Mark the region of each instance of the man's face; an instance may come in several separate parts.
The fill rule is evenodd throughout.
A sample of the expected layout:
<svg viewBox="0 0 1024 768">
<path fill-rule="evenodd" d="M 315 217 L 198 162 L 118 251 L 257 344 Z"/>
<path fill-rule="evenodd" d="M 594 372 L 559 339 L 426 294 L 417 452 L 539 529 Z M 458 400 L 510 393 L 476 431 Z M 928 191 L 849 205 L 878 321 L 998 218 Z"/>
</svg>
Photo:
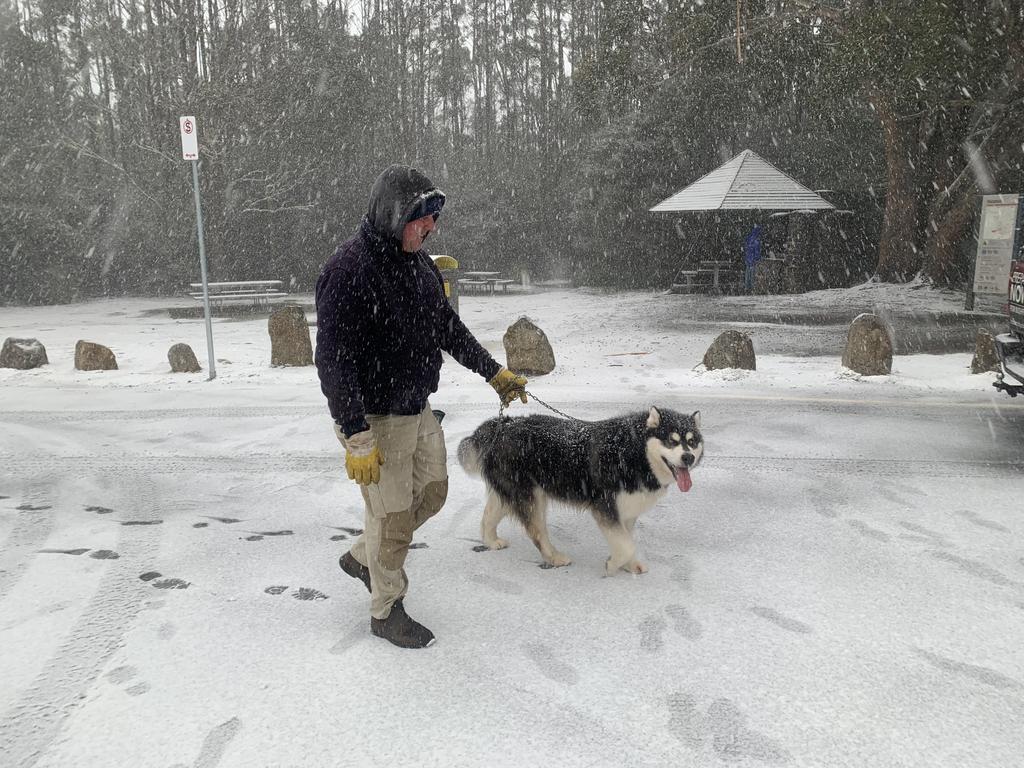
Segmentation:
<svg viewBox="0 0 1024 768">
<path fill-rule="evenodd" d="M 428 215 L 412 221 L 405 225 L 402 235 L 402 251 L 411 253 L 420 249 L 424 241 L 431 231 L 433 231 L 436 225 L 433 215 Z"/>
</svg>

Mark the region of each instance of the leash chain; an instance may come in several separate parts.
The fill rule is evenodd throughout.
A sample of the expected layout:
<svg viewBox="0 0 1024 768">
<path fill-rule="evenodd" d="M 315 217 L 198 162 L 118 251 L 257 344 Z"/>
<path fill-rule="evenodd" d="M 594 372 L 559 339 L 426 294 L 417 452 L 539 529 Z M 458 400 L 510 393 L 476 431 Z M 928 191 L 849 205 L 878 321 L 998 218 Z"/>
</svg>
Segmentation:
<svg viewBox="0 0 1024 768">
<path fill-rule="evenodd" d="M 531 398 L 549 410 L 567 419 L 574 421 L 582 421 L 582 420 L 569 415 L 545 402 L 528 390 L 524 388 L 523 391 Z M 504 413 L 508 406 L 506 404 L 502 403 L 499 408 L 499 418 L 503 417 Z"/>
</svg>

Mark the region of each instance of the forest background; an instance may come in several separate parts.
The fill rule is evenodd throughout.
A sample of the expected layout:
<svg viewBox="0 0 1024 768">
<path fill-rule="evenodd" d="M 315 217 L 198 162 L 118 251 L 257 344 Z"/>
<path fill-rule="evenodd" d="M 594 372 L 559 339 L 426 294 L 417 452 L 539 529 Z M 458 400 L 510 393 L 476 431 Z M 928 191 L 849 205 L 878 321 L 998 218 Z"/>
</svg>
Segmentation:
<svg viewBox="0 0 1024 768">
<path fill-rule="evenodd" d="M 873 277 L 900 282 L 920 275 L 940 285 L 962 284 L 971 266 L 980 193 L 1024 191 L 1024 0 L 356 0 L 0 0 L 0 303 L 60 303 L 101 295 L 181 293 L 199 274 L 190 166 L 180 159 L 178 116 L 197 115 L 202 159 L 202 192 L 211 280 L 284 279 L 292 290 L 311 290 L 322 262 L 358 225 L 373 177 L 393 161 L 419 166 L 447 193 L 449 202 L 429 250 L 453 255 L 466 267 L 570 279 L 576 284 L 618 287 L 667 286 L 674 272 L 703 258 L 741 258 L 742 237 L 757 221 L 766 228 L 766 248 L 792 260 L 804 289 L 850 285 Z M 647 209 L 748 147 L 827 198 L 842 212 L 770 218 L 766 212 L 651 214 Z"/>
</svg>

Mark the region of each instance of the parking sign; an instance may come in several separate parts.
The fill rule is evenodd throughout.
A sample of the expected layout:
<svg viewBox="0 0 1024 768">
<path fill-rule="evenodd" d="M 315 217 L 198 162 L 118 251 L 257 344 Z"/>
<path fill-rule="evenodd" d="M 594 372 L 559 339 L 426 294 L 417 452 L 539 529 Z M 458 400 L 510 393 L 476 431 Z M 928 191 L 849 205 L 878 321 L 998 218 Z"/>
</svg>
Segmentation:
<svg viewBox="0 0 1024 768">
<path fill-rule="evenodd" d="M 197 134 L 196 121 L 194 116 L 181 116 L 179 120 L 183 159 L 193 161 L 198 160 L 198 139 Z"/>
</svg>

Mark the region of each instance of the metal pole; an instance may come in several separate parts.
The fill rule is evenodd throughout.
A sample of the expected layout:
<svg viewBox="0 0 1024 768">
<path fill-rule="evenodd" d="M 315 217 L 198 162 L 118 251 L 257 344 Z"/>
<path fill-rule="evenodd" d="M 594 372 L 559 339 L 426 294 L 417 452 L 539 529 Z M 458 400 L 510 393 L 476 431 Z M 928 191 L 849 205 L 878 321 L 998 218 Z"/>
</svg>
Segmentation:
<svg viewBox="0 0 1024 768">
<path fill-rule="evenodd" d="M 209 301 L 207 263 L 205 251 L 204 232 L 200 199 L 198 168 L 198 160 L 192 160 L 192 169 L 195 205 L 196 209 L 198 241 L 199 246 L 206 331 L 207 338 L 209 374 L 208 381 L 213 380 L 216 376 L 211 316 Z"/>
<path fill-rule="evenodd" d="M 980 207 L 975 205 L 975 221 L 977 224 L 977 229 L 973 229 L 974 241 L 968 263 L 968 268 L 965 289 L 965 303 L 964 307 L 966 311 L 972 311 L 975 307 L 975 296 L 973 288 L 975 281 L 975 277 L 977 266 L 977 250 L 980 244 L 982 233 L 981 228 L 983 224 L 981 219 L 984 212 L 984 197 L 980 197 Z"/>
</svg>

